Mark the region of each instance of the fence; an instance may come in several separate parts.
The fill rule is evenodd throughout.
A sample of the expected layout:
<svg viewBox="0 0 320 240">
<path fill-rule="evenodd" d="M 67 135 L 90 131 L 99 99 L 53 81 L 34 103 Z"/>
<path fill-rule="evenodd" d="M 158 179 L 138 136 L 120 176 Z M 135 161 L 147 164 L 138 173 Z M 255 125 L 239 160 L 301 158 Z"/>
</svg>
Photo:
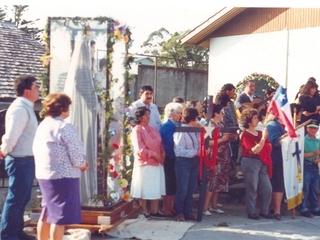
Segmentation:
<svg viewBox="0 0 320 240">
<path fill-rule="evenodd" d="M 154 101 L 157 106 L 161 108 L 165 107 L 167 103 L 171 102 L 174 97 L 178 96 L 183 97 L 185 101 L 194 100 L 198 100 L 202 101 L 207 95 L 208 91 L 208 72 L 203 70 L 186 69 L 165 67 L 143 65 L 139 65 L 138 70 L 138 74 L 135 80 L 132 85 L 133 95 L 133 100 L 137 100 L 139 97 L 139 90 L 141 86 L 145 85 L 149 85 L 153 87 L 154 91 Z"/>
</svg>

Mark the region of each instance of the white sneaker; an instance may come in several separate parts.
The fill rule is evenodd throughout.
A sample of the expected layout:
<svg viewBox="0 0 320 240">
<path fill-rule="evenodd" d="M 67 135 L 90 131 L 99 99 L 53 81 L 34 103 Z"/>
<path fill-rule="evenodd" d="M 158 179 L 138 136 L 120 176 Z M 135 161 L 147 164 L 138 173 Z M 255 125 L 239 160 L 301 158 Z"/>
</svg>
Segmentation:
<svg viewBox="0 0 320 240">
<path fill-rule="evenodd" d="M 224 213 L 224 211 L 218 208 L 216 209 L 210 207 L 209 210 L 211 212 L 215 212 L 220 214 Z"/>
<path fill-rule="evenodd" d="M 212 215 L 208 210 L 204 212 L 201 213 L 205 216 L 211 216 Z"/>
<path fill-rule="evenodd" d="M 219 207 L 223 207 L 223 205 L 219 203 L 217 203 L 216 206 Z"/>
</svg>

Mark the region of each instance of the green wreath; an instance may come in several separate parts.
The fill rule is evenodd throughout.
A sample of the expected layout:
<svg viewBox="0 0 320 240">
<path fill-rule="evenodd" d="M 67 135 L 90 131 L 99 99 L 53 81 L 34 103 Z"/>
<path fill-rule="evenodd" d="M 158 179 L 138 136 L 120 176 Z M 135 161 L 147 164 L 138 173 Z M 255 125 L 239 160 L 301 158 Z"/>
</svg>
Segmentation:
<svg viewBox="0 0 320 240">
<path fill-rule="evenodd" d="M 255 73 L 251 73 L 253 74 L 247 76 L 241 81 L 236 85 L 236 93 L 240 93 L 243 91 L 245 84 L 248 80 L 261 81 L 265 81 L 269 87 L 276 89 L 280 86 L 279 85 L 277 81 L 275 81 L 275 79 L 270 76 L 266 74 Z"/>
</svg>

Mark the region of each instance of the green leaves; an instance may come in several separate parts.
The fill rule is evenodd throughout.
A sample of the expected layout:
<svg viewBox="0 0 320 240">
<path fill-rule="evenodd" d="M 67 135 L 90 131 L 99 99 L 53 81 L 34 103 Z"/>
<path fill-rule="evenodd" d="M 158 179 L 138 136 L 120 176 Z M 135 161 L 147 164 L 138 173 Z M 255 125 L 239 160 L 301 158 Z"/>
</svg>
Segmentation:
<svg viewBox="0 0 320 240">
<path fill-rule="evenodd" d="M 183 45 L 179 42 L 180 38 L 188 31 L 182 32 L 176 32 L 170 35 L 169 31 L 164 28 L 160 28 L 159 30 L 151 33 L 146 41 L 140 46 L 145 49 L 144 53 L 153 55 L 158 57 L 158 65 L 162 66 L 182 68 L 186 68 L 206 70 L 208 66 L 209 50 L 208 48 L 193 46 L 189 46 Z"/>
</svg>

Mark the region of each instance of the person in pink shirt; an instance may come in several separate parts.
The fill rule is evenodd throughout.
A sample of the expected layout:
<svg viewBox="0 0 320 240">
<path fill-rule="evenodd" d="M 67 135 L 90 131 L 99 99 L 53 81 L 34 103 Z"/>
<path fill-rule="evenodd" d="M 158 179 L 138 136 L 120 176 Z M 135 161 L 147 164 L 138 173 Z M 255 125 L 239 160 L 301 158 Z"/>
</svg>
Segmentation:
<svg viewBox="0 0 320 240">
<path fill-rule="evenodd" d="M 162 195 L 165 195 L 165 180 L 163 164 L 165 157 L 165 153 L 160 134 L 153 126 L 149 126 L 150 118 L 150 110 L 146 107 L 138 107 L 135 113 L 135 121 L 137 125 L 132 129 L 131 138 L 134 154 L 134 163 L 131 187 L 131 194 L 133 198 L 139 199 L 139 203 L 142 211 L 142 214 L 148 218 L 150 217 L 160 217 L 164 216 L 163 213 L 159 212 L 158 202 Z M 151 200 L 151 213 L 149 214 L 147 207 L 147 200 Z"/>
</svg>

